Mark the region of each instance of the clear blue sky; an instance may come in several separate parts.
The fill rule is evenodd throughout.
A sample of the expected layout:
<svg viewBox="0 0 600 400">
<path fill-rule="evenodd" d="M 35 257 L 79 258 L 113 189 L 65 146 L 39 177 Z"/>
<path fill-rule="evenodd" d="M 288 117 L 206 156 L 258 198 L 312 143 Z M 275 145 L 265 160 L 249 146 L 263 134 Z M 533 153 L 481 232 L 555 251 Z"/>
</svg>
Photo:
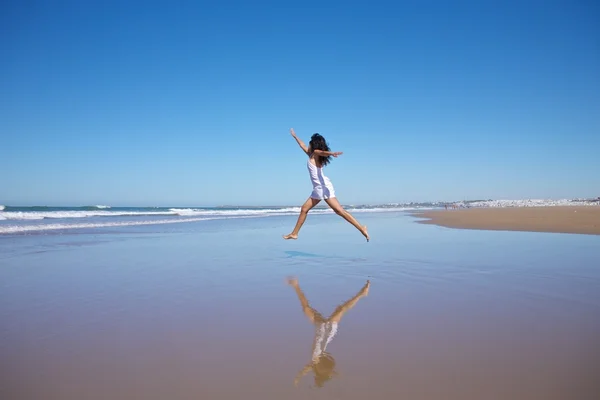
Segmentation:
<svg viewBox="0 0 600 400">
<path fill-rule="evenodd" d="M 307 140 L 313 132 L 323 133 L 335 151 L 345 152 L 326 169 L 343 204 L 494 198 L 551 198 L 600 196 L 600 8 L 595 1 L 494 1 L 302 2 L 35 1 L 5 0 L 0 6 L 0 204 L 25 205 L 151 205 L 300 204 L 311 192 L 304 156 L 288 133 L 290 127 Z"/>
</svg>

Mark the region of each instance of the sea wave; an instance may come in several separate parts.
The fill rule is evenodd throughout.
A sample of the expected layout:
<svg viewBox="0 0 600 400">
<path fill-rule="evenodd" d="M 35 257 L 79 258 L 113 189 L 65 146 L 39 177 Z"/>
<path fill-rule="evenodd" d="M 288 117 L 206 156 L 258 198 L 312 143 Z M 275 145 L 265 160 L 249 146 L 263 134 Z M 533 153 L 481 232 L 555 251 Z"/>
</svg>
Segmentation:
<svg viewBox="0 0 600 400">
<path fill-rule="evenodd" d="M 25 220 L 64 219 L 98 217 L 140 217 L 163 216 L 186 217 L 231 217 L 242 216 L 246 217 L 257 216 L 277 216 L 294 215 L 300 213 L 300 207 L 284 207 L 282 208 L 231 209 L 174 208 L 154 211 L 148 210 L 137 211 L 125 210 L 77 210 L 45 211 L 0 211 L 0 220 Z M 358 207 L 348 207 L 347 210 L 351 212 L 384 212 L 403 211 L 415 209 L 414 207 L 378 207 L 364 208 Z M 315 208 L 310 212 L 314 214 L 324 214 L 333 212 L 328 208 Z"/>
<path fill-rule="evenodd" d="M 14 211 L 8 211 L 0 212 L 0 220 L 31 220 L 54 219 L 86 218 L 87 217 L 120 217 L 129 216 L 133 217 L 138 216 L 161 216 L 176 215 L 176 213 L 167 211 L 166 212 L 124 211 L 102 211 L 54 211 L 38 212 L 34 211 L 30 212 Z"/>
<path fill-rule="evenodd" d="M 279 209 L 265 209 L 219 210 L 189 209 L 172 209 L 167 212 L 158 212 L 149 215 L 176 216 L 168 219 L 114 221 L 110 222 L 84 222 L 80 223 L 66 222 L 14 225 L 0 224 L 0 234 L 14 234 L 55 230 L 88 229 L 98 228 L 169 224 L 213 220 L 224 219 L 257 218 L 281 215 L 294 215 L 299 213 L 300 207 L 290 207 Z M 385 212 L 410 210 L 415 208 L 400 207 L 396 208 L 346 208 L 351 212 L 361 213 L 368 212 Z M 81 218 L 87 216 L 92 212 L 74 211 L 70 212 L 57 212 L 50 218 Z M 120 216 L 143 215 L 148 216 L 148 213 L 117 213 L 109 211 L 104 212 L 99 211 L 94 213 L 95 217 L 99 213 L 119 214 Z M 22 219 L 47 219 L 38 213 L 19 213 L 23 214 L 35 214 L 31 216 L 22 217 Z M 334 213 L 331 209 L 314 209 L 310 213 L 323 214 Z M 11 213 L 0 212 L 0 220 L 2 215 Z M 17 219 L 13 214 L 11 219 Z M 56 217 L 58 213 L 63 217 Z"/>
<path fill-rule="evenodd" d="M 200 209 L 188 208 L 184 209 L 174 208 L 168 210 L 182 216 L 193 215 L 218 215 L 223 216 L 232 215 L 254 215 L 275 214 L 300 213 L 300 207 L 290 207 L 288 208 L 258 209 L 236 209 L 230 210 L 208 209 Z"/>
<path fill-rule="evenodd" d="M 246 209 L 209 209 L 183 208 L 172 208 L 168 210 L 180 216 L 221 216 L 225 217 L 234 216 L 278 216 L 293 215 L 297 214 L 301 211 L 301 207 L 285 207 L 281 208 L 268 208 Z M 395 212 L 419 209 L 429 209 L 433 207 L 380 207 L 346 206 L 345 209 L 351 213 Z M 323 214 L 334 213 L 331 208 L 318 207 L 311 210 L 311 214 Z"/>
<path fill-rule="evenodd" d="M 0 225 L 0 234 L 11 234 L 55 230 L 104 228 L 107 227 L 119 227 L 132 226 L 169 224 L 178 223 L 192 222 L 211 219 L 209 218 L 187 218 L 185 219 L 151 220 L 137 221 L 105 222 L 107 223 L 61 223 L 51 224 L 29 225 Z"/>
</svg>

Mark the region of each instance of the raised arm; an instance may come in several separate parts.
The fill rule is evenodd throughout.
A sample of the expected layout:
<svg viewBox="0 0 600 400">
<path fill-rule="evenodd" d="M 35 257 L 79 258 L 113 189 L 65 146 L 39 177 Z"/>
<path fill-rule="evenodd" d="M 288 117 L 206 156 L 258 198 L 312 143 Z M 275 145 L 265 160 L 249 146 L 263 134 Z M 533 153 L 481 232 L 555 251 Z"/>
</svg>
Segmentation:
<svg viewBox="0 0 600 400">
<path fill-rule="evenodd" d="M 293 128 L 291 128 L 290 131 L 291 134 L 298 144 L 307 155 L 310 153 L 308 153 L 308 149 L 307 147 L 302 140 L 297 137 Z"/>
</svg>

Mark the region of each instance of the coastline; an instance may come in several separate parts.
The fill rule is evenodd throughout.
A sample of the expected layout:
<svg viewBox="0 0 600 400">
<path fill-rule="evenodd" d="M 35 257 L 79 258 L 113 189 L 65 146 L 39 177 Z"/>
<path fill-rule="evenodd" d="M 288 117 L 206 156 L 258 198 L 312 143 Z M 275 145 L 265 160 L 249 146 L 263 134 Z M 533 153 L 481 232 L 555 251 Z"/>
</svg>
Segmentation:
<svg viewBox="0 0 600 400">
<path fill-rule="evenodd" d="M 425 219 L 416 222 L 423 224 L 429 224 L 458 229 L 489 230 L 538 232 L 600 235 L 600 207 L 592 206 L 552 206 L 548 207 L 521 207 L 499 208 L 476 208 L 452 210 L 432 210 L 411 212 L 412 216 Z"/>
</svg>

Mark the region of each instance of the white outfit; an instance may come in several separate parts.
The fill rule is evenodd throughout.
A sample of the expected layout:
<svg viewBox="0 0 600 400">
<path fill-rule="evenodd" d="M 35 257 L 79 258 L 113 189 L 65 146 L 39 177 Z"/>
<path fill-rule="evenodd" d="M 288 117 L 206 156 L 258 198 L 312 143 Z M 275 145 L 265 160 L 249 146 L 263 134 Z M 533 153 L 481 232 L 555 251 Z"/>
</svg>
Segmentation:
<svg viewBox="0 0 600 400">
<path fill-rule="evenodd" d="M 327 199 L 335 197 L 335 192 L 332 184 L 328 177 L 325 176 L 322 169 L 313 164 L 310 160 L 310 158 L 307 162 L 307 166 L 309 171 L 311 181 L 313 186 L 313 190 L 310 197 L 314 199 L 318 199 L 320 200 Z"/>
<path fill-rule="evenodd" d="M 316 327 L 314 349 L 313 351 L 312 360 L 316 362 L 322 353 L 324 353 L 328 344 L 329 344 L 337 332 L 338 326 L 338 322 L 328 322 L 320 322 Z"/>
</svg>

